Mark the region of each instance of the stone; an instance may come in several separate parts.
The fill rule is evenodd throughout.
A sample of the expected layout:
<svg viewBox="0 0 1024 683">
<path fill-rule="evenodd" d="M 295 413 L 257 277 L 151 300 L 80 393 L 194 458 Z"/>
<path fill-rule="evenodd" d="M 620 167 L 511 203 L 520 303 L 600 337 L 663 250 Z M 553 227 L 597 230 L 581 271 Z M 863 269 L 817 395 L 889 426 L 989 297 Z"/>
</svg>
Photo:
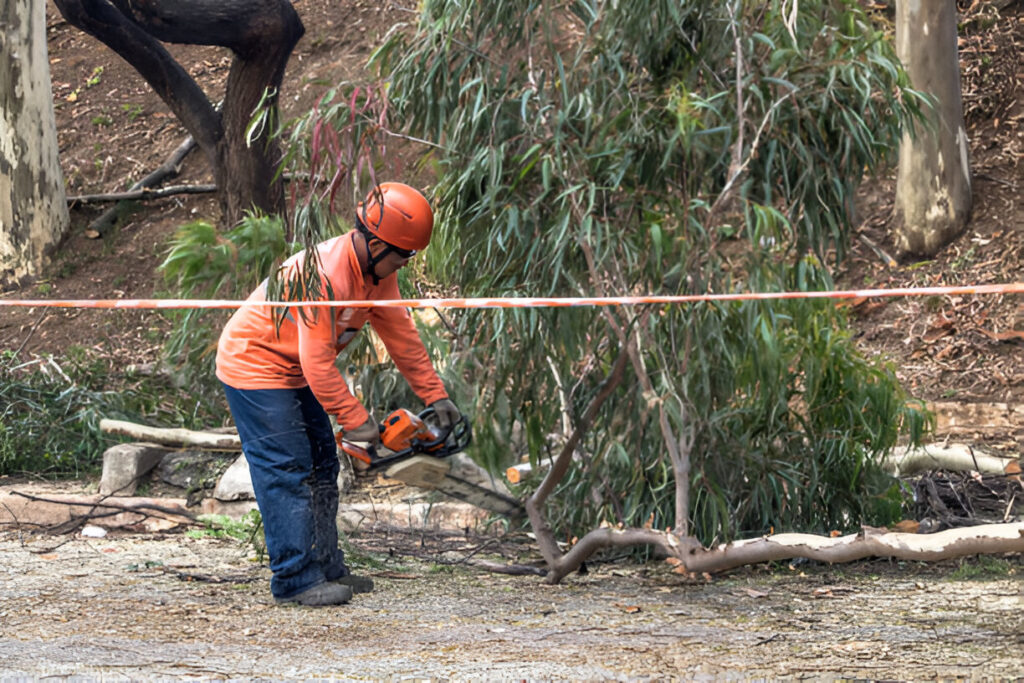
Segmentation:
<svg viewBox="0 0 1024 683">
<path fill-rule="evenodd" d="M 220 501 L 251 500 L 255 498 L 250 473 L 244 455 L 239 455 L 221 476 L 213 492 L 213 498 Z"/>
<path fill-rule="evenodd" d="M 220 501 L 254 500 L 255 496 L 250 473 L 244 455 L 239 455 L 221 476 L 213 492 L 213 498 Z M 346 467 L 344 462 L 339 472 L 338 481 L 339 490 L 343 495 L 352 489 L 354 477 L 350 466 Z"/>
<path fill-rule="evenodd" d="M 110 447 L 103 453 L 103 467 L 99 491 L 103 495 L 132 495 L 136 492 L 139 482 L 155 468 L 169 452 L 167 448 L 152 443 L 122 443 Z"/>
<path fill-rule="evenodd" d="M 188 490 L 213 489 L 225 468 L 226 461 L 223 456 L 207 452 L 194 450 L 168 452 L 159 464 L 159 474 L 161 481 L 172 486 Z"/>
</svg>

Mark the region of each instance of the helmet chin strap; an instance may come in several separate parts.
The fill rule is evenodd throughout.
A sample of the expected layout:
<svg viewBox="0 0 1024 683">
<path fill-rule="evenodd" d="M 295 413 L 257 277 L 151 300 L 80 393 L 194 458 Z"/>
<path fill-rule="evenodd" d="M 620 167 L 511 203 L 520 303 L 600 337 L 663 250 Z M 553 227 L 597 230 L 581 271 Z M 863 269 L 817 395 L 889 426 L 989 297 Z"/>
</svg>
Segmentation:
<svg viewBox="0 0 1024 683">
<path fill-rule="evenodd" d="M 380 242 L 386 246 L 375 258 L 372 254 L 370 248 L 370 240 L 375 239 L 357 215 L 356 222 L 356 226 L 360 233 L 364 238 L 364 243 L 366 250 L 366 256 L 368 273 L 372 278 L 374 286 L 379 285 L 381 279 L 376 272 L 376 265 L 382 261 L 392 251 L 392 247 L 385 242 Z"/>
</svg>

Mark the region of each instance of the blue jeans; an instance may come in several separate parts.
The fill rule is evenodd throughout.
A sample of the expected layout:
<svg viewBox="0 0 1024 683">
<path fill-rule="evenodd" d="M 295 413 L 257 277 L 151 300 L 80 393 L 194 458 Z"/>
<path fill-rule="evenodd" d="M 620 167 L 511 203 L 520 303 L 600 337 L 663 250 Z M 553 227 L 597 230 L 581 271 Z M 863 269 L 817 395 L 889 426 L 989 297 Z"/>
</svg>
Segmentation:
<svg viewBox="0 0 1024 683">
<path fill-rule="evenodd" d="M 271 592 L 275 598 L 287 599 L 324 582 L 348 575 L 343 553 L 338 546 L 337 520 L 339 464 L 335 439 L 329 418 L 309 388 L 242 390 L 223 385 L 249 468 L 262 519 L 272 575 Z"/>
</svg>

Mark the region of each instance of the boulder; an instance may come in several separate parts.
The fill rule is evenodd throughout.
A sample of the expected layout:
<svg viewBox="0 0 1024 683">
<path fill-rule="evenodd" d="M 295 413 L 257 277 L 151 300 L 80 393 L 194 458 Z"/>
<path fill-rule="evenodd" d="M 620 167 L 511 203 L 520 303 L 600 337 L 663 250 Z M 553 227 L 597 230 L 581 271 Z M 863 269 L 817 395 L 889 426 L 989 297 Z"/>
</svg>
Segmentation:
<svg viewBox="0 0 1024 683">
<path fill-rule="evenodd" d="M 221 476 L 213 492 L 213 498 L 220 501 L 253 500 L 254 496 L 252 481 L 247 463 L 243 454 L 239 455 Z"/>
<path fill-rule="evenodd" d="M 228 502 L 242 500 L 251 500 L 255 498 L 250 472 L 244 455 L 239 455 L 221 476 L 212 495 L 216 500 Z M 338 479 L 339 490 L 343 494 L 351 490 L 354 477 L 350 466 L 347 466 L 347 458 L 343 458 Z"/>
<path fill-rule="evenodd" d="M 103 467 L 100 485 L 100 493 L 107 496 L 114 495 L 131 496 L 136 492 L 139 482 L 157 466 L 169 452 L 167 448 L 151 443 L 123 443 L 112 446 L 105 451 L 103 457 Z"/>
</svg>

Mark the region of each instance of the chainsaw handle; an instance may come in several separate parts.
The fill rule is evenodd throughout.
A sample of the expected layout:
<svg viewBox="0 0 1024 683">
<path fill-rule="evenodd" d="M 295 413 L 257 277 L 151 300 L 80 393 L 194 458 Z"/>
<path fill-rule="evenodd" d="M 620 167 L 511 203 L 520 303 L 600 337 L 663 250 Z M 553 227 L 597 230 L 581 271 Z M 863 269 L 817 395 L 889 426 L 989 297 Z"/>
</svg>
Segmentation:
<svg viewBox="0 0 1024 683">
<path fill-rule="evenodd" d="M 375 445 L 371 444 L 364 446 L 359 445 L 344 438 L 343 432 L 336 433 L 336 443 L 340 450 L 351 457 L 361 461 L 371 466 L 378 458 Z"/>
<path fill-rule="evenodd" d="M 460 414 L 460 418 L 446 428 L 437 427 L 441 432 L 437 439 L 427 442 L 418 441 L 417 445 L 423 449 L 429 451 L 437 449 L 444 451 L 443 455 L 447 455 L 464 450 L 469 444 L 472 438 L 471 426 L 467 417 Z M 430 406 L 417 415 L 424 420 L 435 415 L 435 410 Z"/>
</svg>

